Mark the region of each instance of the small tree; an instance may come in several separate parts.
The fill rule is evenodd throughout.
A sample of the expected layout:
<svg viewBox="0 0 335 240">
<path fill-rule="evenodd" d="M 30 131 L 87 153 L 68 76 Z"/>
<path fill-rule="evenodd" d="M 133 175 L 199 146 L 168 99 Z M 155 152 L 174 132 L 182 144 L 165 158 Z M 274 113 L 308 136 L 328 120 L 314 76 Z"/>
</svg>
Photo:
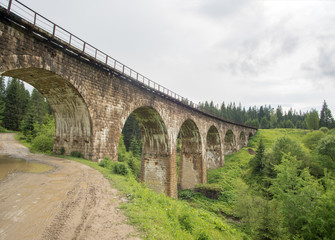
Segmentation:
<svg viewBox="0 0 335 240">
<path fill-rule="evenodd" d="M 130 143 L 129 150 L 129 151 L 133 153 L 133 154 L 137 159 L 141 159 L 141 155 L 142 151 L 141 149 L 141 145 L 137 140 L 135 136 L 133 136 Z"/>
<path fill-rule="evenodd" d="M 330 110 L 327 105 L 326 101 L 324 101 L 322 109 L 320 113 L 320 127 L 326 127 L 330 129 L 335 127 L 335 124 L 334 119 Z"/>
<path fill-rule="evenodd" d="M 265 116 L 261 119 L 261 123 L 259 124 L 261 124 L 261 128 L 264 129 L 269 129 L 270 127 L 270 123 L 266 117 Z"/>
<path fill-rule="evenodd" d="M 293 156 L 285 154 L 282 159 L 281 164 L 280 164 L 274 168 L 277 172 L 277 177 L 272 180 L 272 186 L 270 187 L 270 191 L 274 196 L 275 199 L 279 200 L 281 213 L 283 214 L 284 219 L 283 224 L 288 230 L 292 236 L 302 236 L 302 239 L 317 239 L 309 237 L 310 233 L 305 230 L 307 229 L 311 219 L 309 217 L 313 212 L 316 205 L 316 201 L 322 193 L 322 186 L 316 179 L 312 177 L 307 169 L 301 170 L 302 163 Z"/>
<path fill-rule="evenodd" d="M 20 128 L 23 134 L 28 142 L 31 142 L 32 139 L 36 137 L 36 131 L 34 127 L 35 123 L 35 113 L 34 109 L 30 105 L 25 116 L 20 125 Z"/>
<path fill-rule="evenodd" d="M 282 157 L 286 154 L 290 154 L 295 157 L 299 160 L 304 160 L 305 156 L 305 154 L 300 144 L 297 142 L 288 137 L 284 136 L 285 137 L 278 138 L 274 144 L 271 150 L 267 156 L 265 160 L 264 172 L 265 176 L 272 178 L 276 178 L 276 174 L 275 167 L 280 164 L 281 164 Z"/>
<path fill-rule="evenodd" d="M 249 164 L 249 165 L 252 169 L 252 173 L 255 175 L 261 175 L 264 168 L 264 162 L 265 146 L 264 146 L 262 138 L 261 138 L 259 142 L 258 148 L 254 157 L 250 159 Z"/>
<path fill-rule="evenodd" d="M 332 161 L 334 164 L 335 160 L 335 136 L 333 135 L 329 135 L 322 139 L 321 139 L 317 148 L 318 151 L 321 155 L 329 157 Z"/>
<path fill-rule="evenodd" d="M 326 135 L 321 131 L 312 131 L 305 135 L 302 140 L 303 144 L 308 148 L 312 150 L 316 149 L 317 145 L 318 147 L 318 142 Z"/>
<path fill-rule="evenodd" d="M 318 113 L 314 108 L 310 113 L 307 114 L 305 121 L 308 129 L 317 130 L 319 129 L 319 121 L 320 121 Z"/>
</svg>

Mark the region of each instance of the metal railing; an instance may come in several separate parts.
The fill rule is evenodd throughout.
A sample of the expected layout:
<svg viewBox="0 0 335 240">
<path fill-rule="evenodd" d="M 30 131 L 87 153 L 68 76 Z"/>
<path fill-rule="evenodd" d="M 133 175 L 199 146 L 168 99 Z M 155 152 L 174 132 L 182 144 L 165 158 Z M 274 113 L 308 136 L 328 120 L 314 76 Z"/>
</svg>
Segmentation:
<svg viewBox="0 0 335 240">
<path fill-rule="evenodd" d="M 127 66 L 123 64 L 107 54 L 91 45 L 80 38 L 61 27 L 56 24 L 38 13 L 30 8 L 19 1 L 15 0 L 0 0 L 0 5 L 7 10 L 8 13 L 12 12 L 13 13 L 32 24 L 34 28 L 38 28 L 42 29 L 50 34 L 54 38 L 62 41 L 81 52 L 82 54 L 93 58 L 97 61 L 125 75 L 151 89 L 157 91 L 193 108 L 198 109 L 199 106 L 191 101 L 151 80 L 138 72 Z"/>
<path fill-rule="evenodd" d="M 6 10 L 8 14 L 13 13 L 29 23 L 37 31 L 42 30 L 46 32 L 54 39 L 66 44 L 75 49 L 83 56 L 88 56 L 103 65 L 130 78 L 133 81 L 135 81 L 144 87 L 171 99 L 179 102 L 205 114 L 225 122 L 251 128 L 254 128 L 239 123 L 235 123 L 224 119 L 202 109 L 200 105 L 196 104 L 191 101 L 155 82 L 122 63 L 73 34 L 51 21 L 17 0 L 0 0 L 0 6 Z"/>
</svg>

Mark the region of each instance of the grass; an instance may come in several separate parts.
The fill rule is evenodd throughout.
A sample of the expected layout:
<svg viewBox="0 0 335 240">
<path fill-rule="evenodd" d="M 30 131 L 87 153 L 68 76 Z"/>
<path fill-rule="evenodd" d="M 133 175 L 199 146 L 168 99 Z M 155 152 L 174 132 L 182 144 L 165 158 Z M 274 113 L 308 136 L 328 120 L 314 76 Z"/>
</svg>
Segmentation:
<svg viewBox="0 0 335 240">
<path fill-rule="evenodd" d="M 30 149 L 30 150 L 32 153 L 31 148 L 31 143 L 27 142 L 23 137 L 23 134 L 19 132 L 17 132 L 14 136 L 15 139 L 21 143 L 21 144 Z M 44 154 L 46 153 L 41 153 Z"/>
</svg>

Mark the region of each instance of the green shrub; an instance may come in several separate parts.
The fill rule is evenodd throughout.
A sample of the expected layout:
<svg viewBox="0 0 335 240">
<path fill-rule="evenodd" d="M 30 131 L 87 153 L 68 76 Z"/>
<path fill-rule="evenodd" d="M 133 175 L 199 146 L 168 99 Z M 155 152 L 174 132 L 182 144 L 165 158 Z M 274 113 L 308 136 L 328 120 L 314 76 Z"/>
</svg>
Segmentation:
<svg viewBox="0 0 335 240">
<path fill-rule="evenodd" d="M 192 233 L 193 227 L 192 220 L 191 216 L 187 213 L 185 213 L 179 216 L 178 217 L 178 218 L 181 228 L 191 233 Z"/>
<path fill-rule="evenodd" d="M 323 131 L 312 131 L 304 136 L 302 140 L 303 144 L 308 148 L 312 150 L 313 150 L 317 147 L 318 143 L 325 135 Z"/>
<path fill-rule="evenodd" d="M 110 170 L 114 173 L 122 175 L 127 175 L 131 172 L 129 171 L 135 171 L 132 169 L 136 167 L 132 166 L 134 165 L 128 166 L 127 162 L 113 162 L 107 155 L 104 159 L 99 162 L 99 166 L 106 168 Z M 127 158 L 123 159 L 129 161 L 129 159 L 125 159 Z M 131 161 L 137 161 L 135 160 L 137 159 L 133 160 Z M 135 174 L 134 175 L 135 177 Z"/>
<path fill-rule="evenodd" d="M 211 239 L 207 233 L 203 231 L 199 234 L 199 235 L 197 239 L 200 240 L 210 240 Z"/>
<path fill-rule="evenodd" d="M 321 131 L 324 133 L 326 133 L 330 130 L 326 127 L 322 127 L 318 130 Z"/>
<path fill-rule="evenodd" d="M 329 157 L 332 161 L 334 164 L 335 160 L 335 135 L 330 135 L 320 140 L 318 145 L 317 148 L 318 153 L 324 156 L 325 156 Z"/>
<path fill-rule="evenodd" d="M 126 161 L 134 176 L 137 180 L 140 178 L 141 165 L 141 161 L 139 161 L 136 157 L 132 156 L 128 158 L 127 161 Z"/>
<path fill-rule="evenodd" d="M 8 130 L 1 126 L 0 127 L 0 133 L 4 133 L 8 132 Z"/>
<path fill-rule="evenodd" d="M 129 173 L 129 169 L 126 163 L 122 162 L 117 162 L 113 163 L 113 172 L 117 174 L 123 175 L 127 175 Z"/>
<path fill-rule="evenodd" d="M 327 132 L 327 135 L 335 135 L 335 128 L 332 129 Z"/>
<path fill-rule="evenodd" d="M 125 162 L 127 159 L 127 155 L 126 157 L 127 152 L 122 152 L 119 148 L 118 157 L 118 162 Z"/>
<path fill-rule="evenodd" d="M 49 137 L 45 135 L 40 135 L 33 139 L 32 142 L 32 149 L 36 151 L 47 152 L 52 152 L 53 148 L 54 140 L 52 137 Z"/>
<path fill-rule="evenodd" d="M 84 158 L 83 154 L 78 151 L 73 151 L 69 154 L 73 157 L 80 158 Z"/>
<path fill-rule="evenodd" d="M 106 156 L 99 162 L 99 166 L 113 170 L 110 168 L 111 163 L 112 163 L 110 158 L 107 156 Z"/>
<path fill-rule="evenodd" d="M 194 194 L 193 190 L 189 189 L 184 189 L 186 190 L 182 190 L 178 191 L 178 198 L 181 199 L 186 200 L 190 200 L 194 195 Z"/>
<path fill-rule="evenodd" d="M 60 154 L 63 155 L 65 154 L 65 149 L 66 148 L 62 147 L 60 149 Z"/>
</svg>

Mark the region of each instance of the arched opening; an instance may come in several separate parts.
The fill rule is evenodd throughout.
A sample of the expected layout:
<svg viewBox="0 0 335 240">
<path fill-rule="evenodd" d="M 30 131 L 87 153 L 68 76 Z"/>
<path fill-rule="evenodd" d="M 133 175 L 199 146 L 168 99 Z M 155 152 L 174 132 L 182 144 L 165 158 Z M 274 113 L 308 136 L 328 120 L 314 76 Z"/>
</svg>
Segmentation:
<svg viewBox="0 0 335 240">
<path fill-rule="evenodd" d="M 55 121 L 55 134 L 53 152 L 65 154 L 69 155 L 72 152 L 79 152 L 86 158 L 91 158 L 91 137 L 92 133 L 91 126 L 91 121 L 87 106 L 79 92 L 69 81 L 50 71 L 38 68 L 23 68 L 19 69 L 11 70 L 2 73 L 2 76 L 6 76 L 18 79 L 28 83 L 38 90 L 47 100 L 52 110 Z"/>
<path fill-rule="evenodd" d="M 168 171 L 170 156 L 168 142 L 168 136 L 166 126 L 158 112 L 154 109 L 150 107 L 140 107 L 131 113 L 130 118 L 134 118 L 137 122 L 141 132 L 142 149 L 142 153 L 140 177 L 141 182 L 145 182 L 149 188 L 154 190 L 159 193 L 163 193 L 168 194 L 168 186 L 169 182 Z"/>
<path fill-rule="evenodd" d="M 242 131 L 240 134 L 239 141 L 241 149 L 242 148 L 246 146 L 247 144 L 247 140 L 244 132 Z"/>
<path fill-rule="evenodd" d="M 215 169 L 221 166 L 222 166 L 222 159 L 221 146 L 221 142 L 218 130 L 215 126 L 211 126 L 207 134 L 207 144 L 206 155 L 207 169 Z"/>
<path fill-rule="evenodd" d="M 236 147 L 237 147 L 236 145 L 236 141 L 234 133 L 233 134 L 232 130 L 228 130 L 226 133 L 224 141 L 225 143 L 225 151 L 224 153 L 225 155 L 230 154 L 236 151 L 237 150 Z"/>
<path fill-rule="evenodd" d="M 128 118 L 124 124 L 121 135 L 119 140 L 118 155 L 118 161 L 126 163 L 130 169 L 136 180 L 140 180 L 141 174 L 142 147 L 142 138 L 141 129 L 134 115 L 132 113 Z"/>
<path fill-rule="evenodd" d="M 250 131 L 248 138 L 248 142 L 253 136 L 253 135 Z"/>
<path fill-rule="evenodd" d="M 202 183 L 203 179 L 202 172 L 202 156 L 201 139 L 199 130 L 195 123 L 189 119 L 182 124 L 179 134 L 181 139 L 181 147 L 179 168 L 178 183 L 180 189 L 188 189 L 193 188 L 197 184 Z"/>
</svg>

